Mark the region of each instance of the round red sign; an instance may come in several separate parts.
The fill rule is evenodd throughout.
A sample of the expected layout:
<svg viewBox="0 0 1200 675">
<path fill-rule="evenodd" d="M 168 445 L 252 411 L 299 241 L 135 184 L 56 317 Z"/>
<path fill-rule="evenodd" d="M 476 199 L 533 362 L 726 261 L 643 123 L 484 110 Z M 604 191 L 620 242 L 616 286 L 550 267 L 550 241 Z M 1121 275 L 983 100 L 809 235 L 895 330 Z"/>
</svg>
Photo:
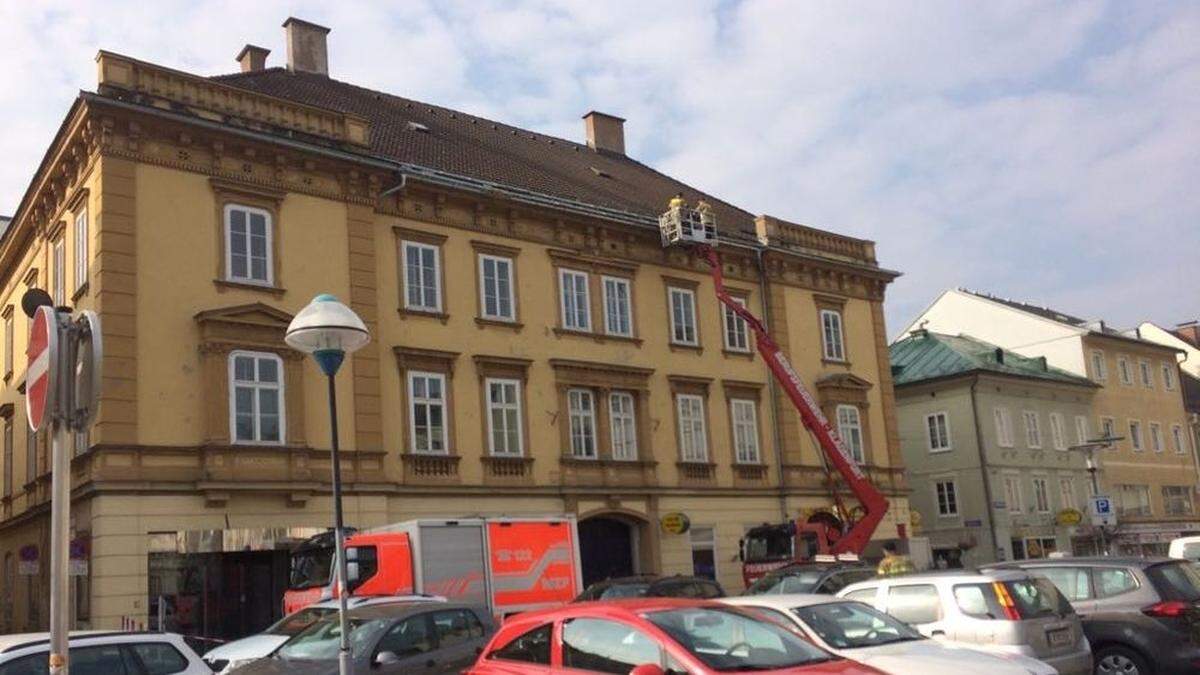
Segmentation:
<svg viewBox="0 0 1200 675">
<path fill-rule="evenodd" d="M 26 375 L 26 404 L 28 421 L 32 430 L 37 431 L 43 428 L 48 415 L 54 408 L 54 370 L 56 365 L 58 349 L 55 310 L 49 306 L 38 307 L 32 319 L 27 351 L 28 365 Z"/>
</svg>

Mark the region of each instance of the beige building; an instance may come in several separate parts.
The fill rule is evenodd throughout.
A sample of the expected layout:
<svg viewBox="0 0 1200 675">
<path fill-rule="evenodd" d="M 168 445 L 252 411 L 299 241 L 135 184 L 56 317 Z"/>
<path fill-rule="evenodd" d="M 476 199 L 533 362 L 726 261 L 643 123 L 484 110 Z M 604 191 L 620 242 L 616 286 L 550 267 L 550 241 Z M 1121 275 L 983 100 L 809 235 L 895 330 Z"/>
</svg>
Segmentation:
<svg viewBox="0 0 1200 675">
<path fill-rule="evenodd" d="M 28 435 L 22 411 L 26 322 L 18 303 L 27 288 L 46 288 L 63 303 L 99 312 L 105 331 L 105 391 L 91 437 L 78 439 L 72 471 L 74 547 L 88 573 L 76 579 L 77 625 L 105 628 L 146 621 L 162 607 L 175 631 L 226 639 L 259 629 L 278 613 L 290 544 L 331 524 L 327 395 L 317 369 L 281 340 L 289 319 L 317 293 L 332 292 L 364 317 L 374 340 L 345 363 L 337 380 L 348 524 L 367 527 L 423 516 L 573 514 L 579 518 L 585 577 L 648 571 L 710 574 L 732 589 L 741 588 L 737 543 L 746 527 L 801 516 L 831 504 L 821 458 L 755 352 L 752 333 L 717 304 L 706 268 L 684 251 L 663 251 L 655 218 L 674 194 L 711 201 L 717 215 L 726 277 L 733 292 L 760 313 L 892 506 L 876 538 L 895 538 L 909 517 L 895 424 L 882 304 L 894 272 L 879 268 L 872 243 L 749 213 L 662 175 L 625 155 L 622 119 L 594 112 L 585 116 L 586 143 L 549 137 L 471 115 L 352 86 L 328 77 L 324 28 L 289 18 L 287 67 L 265 67 L 266 50 L 247 45 L 237 74 L 206 78 L 107 52 L 98 55 L 98 87 L 75 100 L 0 244 L 0 304 L 5 322 L 5 372 L 0 409 L 6 419 L 0 545 L 4 577 L 0 632 L 45 627 L 48 487 L 46 439 Z M 659 519 L 670 512 L 688 515 L 692 529 L 681 536 L 662 533 Z"/>
</svg>

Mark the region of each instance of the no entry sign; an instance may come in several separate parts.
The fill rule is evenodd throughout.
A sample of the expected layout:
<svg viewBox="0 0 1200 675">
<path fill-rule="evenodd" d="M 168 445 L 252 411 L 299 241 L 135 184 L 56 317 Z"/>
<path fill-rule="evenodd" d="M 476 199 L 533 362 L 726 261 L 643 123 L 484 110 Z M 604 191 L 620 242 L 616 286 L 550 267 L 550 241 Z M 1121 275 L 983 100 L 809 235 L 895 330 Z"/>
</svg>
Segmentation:
<svg viewBox="0 0 1200 675">
<path fill-rule="evenodd" d="M 58 351 L 58 335 L 55 310 L 50 306 L 40 306 L 32 317 L 30 335 L 26 354 L 28 361 L 26 380 L 26 409 L 30 427 L 34 432 L 42 429 L 54 408 L 55 387 L 54 382 Z"/>
</svg>

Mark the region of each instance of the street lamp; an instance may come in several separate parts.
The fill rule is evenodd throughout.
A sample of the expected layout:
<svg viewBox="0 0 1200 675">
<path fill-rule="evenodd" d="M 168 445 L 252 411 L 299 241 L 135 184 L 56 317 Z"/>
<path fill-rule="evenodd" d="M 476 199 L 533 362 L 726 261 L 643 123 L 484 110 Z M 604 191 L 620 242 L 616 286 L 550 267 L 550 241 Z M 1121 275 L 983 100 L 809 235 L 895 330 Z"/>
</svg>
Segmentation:
<svg viewBox="0 0 1200 675">
<path fill-rule="evenodd" d="M 348 588 L 342 501 L 335 377 L 346 355 L 363 347 L 369 342 L 370 336 L 362 320 L 349 308 L 328 293 L 317 296 L 293 318 L 285 335 L 285 342 L 294 349 L 311 354 L 327 378 L 331 426 L 332 482 L 335 522 L 336 565 L 338 585 L 340 633 L 339 656 L 339 675 L 351 675 L 351 666 L 348 636 L 347 595 Z"/>
<path fill-rule="evenodd" d="M 1123 437 L 1111 436 L 1106 436 L 1099 439 L 1088 441 L 1079 445 L 1069 447 L 1068 450 L 1081 452 L 1085 453 L 1086 469 L 1090 476 L 1093 496 L 1100 495 L 1098 480 L 1098 466 L 1095 456 L 1095 451 L 1110 448 L 1114 443 L 1123 439 Z M 1105 531 L 1103 525 L 1098 525 L 1100 544 L 1100 551 L 1102 555 L 1108 555 Z"/>
</svg>

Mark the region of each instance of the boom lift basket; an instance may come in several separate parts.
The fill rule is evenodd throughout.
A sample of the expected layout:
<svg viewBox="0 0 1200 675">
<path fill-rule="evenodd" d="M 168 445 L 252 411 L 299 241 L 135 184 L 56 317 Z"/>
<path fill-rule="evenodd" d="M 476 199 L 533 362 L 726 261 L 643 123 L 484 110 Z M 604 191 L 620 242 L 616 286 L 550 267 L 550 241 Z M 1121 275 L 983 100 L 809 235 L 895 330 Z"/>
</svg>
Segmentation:
<svg viewBox="0 0 1200 675">
<path fill-rule="evenodd" d="M 685 243 L 696 243 L 715 247 L 718 243 L 715 226 L 715 218 L 710 205 L 703 201 L 699 201 L 696 208 L 689 208 L 680 195 L 670 200 L 669 209 L 659 217 L 660 236 L 664 247 Z"/>
</svg>

